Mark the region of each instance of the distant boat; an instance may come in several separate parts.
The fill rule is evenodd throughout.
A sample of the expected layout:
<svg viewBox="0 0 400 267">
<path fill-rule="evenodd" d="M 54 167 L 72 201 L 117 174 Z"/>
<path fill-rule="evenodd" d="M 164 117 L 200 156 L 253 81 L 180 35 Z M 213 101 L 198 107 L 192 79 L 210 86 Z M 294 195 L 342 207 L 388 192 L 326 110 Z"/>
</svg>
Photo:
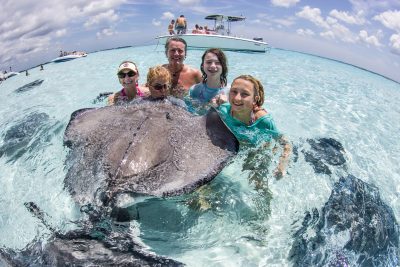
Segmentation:
<svg viewBox="0 0 400 267">
<path fill-rule="evenodd" d="M 56 63 L 68 61 L 79 58 L 88 56 L 87 55 L 87 53 L 83 52 L 74 52 L 70 53 L 65 55 L 66 56 L 61 56 L 56 58 L 51 61 L 55 63 Z"/>
<path fill-rule="evenodd" d="M 188 48 L 199 49 L 205 49 L 214 47 L 223 49 L 224 50 L 237 51 L 264 52 L 268 49 L 268 45 L 260 36 L 253 39 L 231 36 L 231 22 L 243 21 L 247 18 L 240 16 L 212 15 L 210 15 L 204 18 L 210 20 L 214 20 L 214 29 L 208 30 L 204 33 L 189 33 L 176 35 L 186 40 Z M 165 45 L 167 39 L 174 35 L 164 35 L 156 37 L 161 45 Z"/>
<path fill-rule="evenodd" d="M 12 77 L 16 75 L 18 75 L 21 73 L 17 72 L 9 72 L 5 73 L 0 73 L 0 80 L 4 80 L 8 78 Z"/>
</svg>

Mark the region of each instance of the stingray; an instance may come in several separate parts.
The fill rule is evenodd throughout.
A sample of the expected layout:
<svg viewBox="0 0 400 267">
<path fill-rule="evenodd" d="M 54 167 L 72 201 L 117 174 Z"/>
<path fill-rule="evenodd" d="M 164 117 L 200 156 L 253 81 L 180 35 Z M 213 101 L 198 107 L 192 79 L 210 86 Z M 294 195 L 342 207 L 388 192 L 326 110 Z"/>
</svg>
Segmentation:
<svg viewBox="0 0 400 267">
<path fill-rule="evenodd" d="M 294 241 L 289 257 L 295 266 L 395 266 L 399 261 L 399 228 L 393 210 L 381 199 L 378 189 L 351 175 L 343 177 L 336 183 L 329 199 L 320 212 L 315 208 L 312 213 L 307 212 L 301 228 L 293 234 Z"/>
<path fill-rule="evenodd" d="M 94 104 L 96 104 L 102 102 L 112 94 L 114 93 L 112 92 L 102 92 L 104 93 L 100 93 L 92 102 Z"/>
<path fill-rule="evenodd" d="M 55 127 L 57 123 L 45 113 L 35 111 L 26 115 L 24 118 L 13 122 L 13 126 L 9 127 L 3 136 L 0 146 L 0 157 L 8 156 L 8 161 L 14 162 L 27 152 L 34 151 L 38 147 L 49 141 L 51 137 L 48 133 L 52 130 L 56 132 L 62 129 Z"/>
<path fill-rule="evenodd" d="M 0 248 L 0 266 L 90 266 L 178 266 L 184 266 L 184 264 L 169 258 L 162 256 L 156 255 L 148 250 L 131 236 L 126 226 L 116 225 L 111 222 L 99 217 L 93 220 L 88 221 L 78 229 L 69 231 L 66 233 L 59 233 L 46 222 L 46 214 L 38 208 L 36 204 L 30 202 L 25 204 L 29 211 L 43 223 L 52 233 L 47 240 L 34 240 L 21 250 L 15 250 L 7 248 Z"/>
<path fill-rule="evenodd" d="M 74 112 L 66 129 L 63 143 L 71 149 L 66 161 L 68 170 L 64 183 L 67 188 L 77 203 L 84 205 L 91 203 L 100 206 L 106 204 L 120 193 L 128 193 L 134 195 L 145 195 L 161 197 L 178 195 L 190 192 L 213 179 L 229 161 L 232 156 L 238 151 L 239 145 L 237 140 L 220 119 L 216 111 L 212 109 L 206 116 L 194 116 L 187 111 L 166 101 L 142 101 L 142 102 L 125 106 L 112 106 L 94 109 L 85 109 Z"/>
<path fill-rule="evenodd" d="M 15 90 L 16 93 L 21 93 L 32 89 L 39 86 L 43 83 L 44 80 L 40 79 L 39 79 L 37 80 L 36 80 L 21 87 Z"/>
</svg>

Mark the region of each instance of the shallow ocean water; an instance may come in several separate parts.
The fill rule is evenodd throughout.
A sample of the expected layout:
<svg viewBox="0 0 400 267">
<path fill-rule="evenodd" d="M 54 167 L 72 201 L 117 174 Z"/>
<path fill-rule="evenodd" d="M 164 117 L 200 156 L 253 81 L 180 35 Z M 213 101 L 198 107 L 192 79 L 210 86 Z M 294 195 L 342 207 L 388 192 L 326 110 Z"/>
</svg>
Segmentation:
<svg viewBox="0 0 400 267">
<path fill-rule="evenodd" d="M 266 174 L 265 190 L 257 190 L 249 178 L 251 171 L 242 170 L 244 156 L 240 155 L 208 185 L 190 195 L 166 199 L 147 199 L 131 208 L 140 214 L 140 220 L 131 223 L 139 238 L 154 252 L 183 262 L 190 266 L 280 266 L 291 265 L 287 258 L 293 241 L 292 236 L 302 222 L 305 212 L 315 208 L 320 209 L 328 199 L 334 184 L 340 177 L 340 170 L 332 175 L 317 174 L 300 156 L 299 161 L 290 163 L 289 172 L 283 179 L 275 180 L 270 171 Z M 6 135 L 14 125 L 29 121 L 37 125 L 22 145 L 10 148 L 0 159 L 0 246 L 22 248 L 36 237 L 50 234 L 43 225 L 26 210 L 23 202 L 34 201 L 51 217 L 51 224 L 65 231 L 74 226 L 70 222 L 82 216 L 63 186 L 66 171 L 64 163 L 68 151 L 63 145 L 63 134 L 72 112 L 80 108 L 104 106 L 105 102 L 94 102 L 99 93 L 116 91 L 120 89 L 116 74 L 117 65 L 123 60 L 130 59 L 137 63 L 141 77 L 139 82 L 144 84 L 148 68 L 167 61 L 161 47 L 146 46 L 103 51 L 90 54 L 85 58 L 62 63 L 51 63 L 44 65 L 44 72 L 37 68 L 29 70 L 30 75 L 21 74 L 4 81 L 0 86 L 0 148 L 5 146 Z M 240 74 L 250 74 L 260 79 L 265 89 L 265 107 L 272 114 L 279 129 L 296 145 L 301 147 L 307 138 L 329 137 L 338 140 L 346 150 L 348 172 L 362 180 L 379 188 L 382 199 L 392 208 L 396 219 L 400 220 L 400 143 L 398 136 L 400 129 L 400 84 L 370 72 L 332 60 L 290 51 L 273 49 L 267 54 L 226 52 L 229 66 L 228 82 Z M 199 68 L 202 51 L 190 50 L 185 63 Z M 16 89 L 36 80 L 44 80 L 39 86 L 20 92 Z M 199 210 L 198 199 L 203 199 L 205 204 Z"/>
</svg>

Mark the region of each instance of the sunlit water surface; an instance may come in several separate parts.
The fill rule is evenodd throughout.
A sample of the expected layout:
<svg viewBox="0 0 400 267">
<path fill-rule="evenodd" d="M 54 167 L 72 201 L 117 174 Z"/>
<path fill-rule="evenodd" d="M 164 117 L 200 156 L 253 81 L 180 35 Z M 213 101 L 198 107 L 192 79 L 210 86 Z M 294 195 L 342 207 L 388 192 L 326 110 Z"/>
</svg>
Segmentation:
<svg viewBox="0 0 400 267">
<path fill-rule="evenodd" d="M 271 168 L 265 176 L 264 190 L 256 190 L 254 183 L 249 180 L 250 171 L 242 169 L 244 157 L 240 155 L 208 185 L 188 196 L 166 199 L 153 198 L 140 203 L 135 208 L 140 214 L 140 220 L 131 222 L 139 237 L 154 252 L 179 260 L 191 266 L 276 266 L 289 265 L 288 254 L 293 242 L 292 234 L 299 228 L 305 212 L 315 208 L 321 209 L 329 197 L 334 184 L 339 178 L 339 174 L 329 175 L 318 174 L 300 157 L 298 161 L 290 163 L 289 174 L 280 180 L 273 179 Z M 400 217 L 400 142 L 398 136 L 400 132 L 400 84 L 375 74 L 339 62 L 295 52 L 273 49 L 267 54 L 253 54 L 226 52 L 229 63 L 228 83 L 239 74 L 251 74 L 260 79 L 265 87 L 265 107 L 273 116 L 279 129 L 298 147 L 308 138 L 331 137 L 341 142 L 346 151 L 348 172 L 368 183 L 378 187 L 382 198 L 393 210 L 398 221 Z M 36 237 L 46 236 L 50 232 L 25 209 L 24 202 L 32 201 L 38 204 L 49 216 L 50 223 L 60 229 L 65 231 L 71 227 L 70 221 L 79 219 L 81 215 L 78 208 L 63 187 L 63 180 L 66 174 L 64 163 L 68 150 L 63 145 L 63 133 L 73 111 L 83 108 L 104 106 L 105 102 L 93 102 L 100 93 L 120 90 L 115 70 L 122 60 L 130 59 L 136 62 L 140 71 L 140 83 L 144 83 L 148 68 L 167 61 L 161 47 L 147 46 L 104 51 L 93 53 L 84 58 L 57 64 L 46 64 L 43 72 L 36 68 L 29 71 L 29 77 L 23 74 L 9 79 L 0 84 L 0 146 L 4 145 L 5 136 L 8 130 L 25 119 L 31 114 L 47 114 L 27 143 L 21 148 L 15 148 L 19 153 L 4 155 L 0 158 L 0 246 L 22 248 Z M 199 68 L 202 51 L 189 51 L 185 62 Z M 16 89 L 37 79 L 43 79 L 43 83 L 33 89 L 17 93 Z"/>
</svg>

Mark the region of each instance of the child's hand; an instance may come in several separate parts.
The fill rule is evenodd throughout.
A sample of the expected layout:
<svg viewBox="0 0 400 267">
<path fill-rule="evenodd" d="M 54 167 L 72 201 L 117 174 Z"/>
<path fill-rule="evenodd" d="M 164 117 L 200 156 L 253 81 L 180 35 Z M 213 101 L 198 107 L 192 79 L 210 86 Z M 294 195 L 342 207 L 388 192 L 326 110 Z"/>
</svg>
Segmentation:
<svg viewBox="0 0 400 267">
<path fill-rule="evenodd" d="M 278 180 L 282 178 L 282 177 L 286 175 L 287 172 L 286 171 L 284 167 L 283 167 L 280 163 L 276 169 L 275 168 L 274 175 L 277 180 Z"/>
<path fill-rule="evenodd" d="M 218 95 L 211 100 L 211 103 L 214 105 L 218 106 L 228 101 L 227 96 L 223 94 L 220 94 Z"/>
</svg>

